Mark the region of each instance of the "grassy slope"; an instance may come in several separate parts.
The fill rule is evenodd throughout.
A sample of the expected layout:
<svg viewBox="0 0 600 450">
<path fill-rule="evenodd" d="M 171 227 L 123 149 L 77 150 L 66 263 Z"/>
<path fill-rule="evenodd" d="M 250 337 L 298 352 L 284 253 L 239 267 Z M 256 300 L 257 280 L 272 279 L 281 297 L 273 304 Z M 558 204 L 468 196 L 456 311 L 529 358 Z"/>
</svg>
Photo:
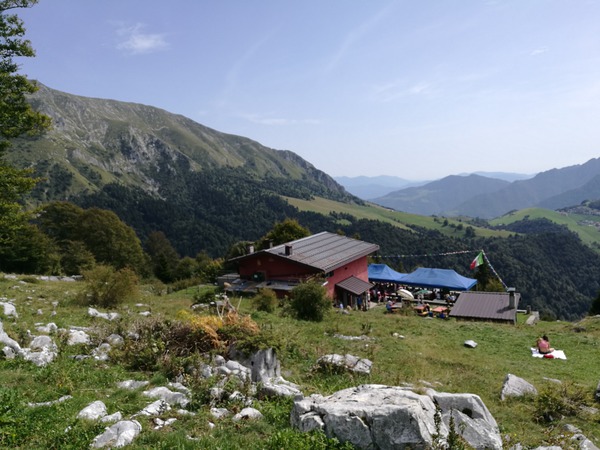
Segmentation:
<svg viewBox="0 0 600 450">
<path fill-rule="evenodd" d="M 333 314 L 321 323 L 299 322 L 280 315 L 255 312 L 248 298 L 241 301 L 241 310 L 252 315 L 262 328 L 271 332 L 280 347 L 279 356 L 284 377 L 301 385 L 303 392 L 328 394 L 340 389 L 364 383 L 378 383 L 391 385 L 432 383 L 441 392 L 468 392 L 480 395 L 500 425 L 502 434 L 526 445 L 538 445 L 548 439 L 548 427 L 534 421 L 534 401 L 530 398 L 500 402 L 499 395 L 504 378 L 508 372 L 524 378 L 540 389 L 554 385 L 545 379 L 555 379 L 581 386 L 591 404 L 598 379 L 596 354 L 600 345 L 600 318 L 590 318 L 576 330 L 575 324 L 564 322 L 542 323 L 535 326 L 523 325 L 523 316 L 516 326 L 469 322 L 429 320 L 414 316 L 384 314 L 382 306 L 348 315 Z M 89 360 L 75 362 L 69 354 L 89 353 L 90 349 L 63 347 L 58 359 L 46 368 L 37 368 L 26 362 L 0 360 L 1 386 L 16 391 L 21 402 L 43 402 L 68 394 L 74 399 L 57 406 L 25 411 L 20 430 L 28 436 L 19 448 L 84 448 L 104 427 L 98 424 L 85 424 L 75 419 L 76 414 L 91 401 L 102 399 L 107 405 L 110 413 L 121 410 L 126 417 L 150 402 L 138 393 L 115 390 L 114 383 L 127 379 L 151 380 L 151 386 L 165 385 L 166 379 L 158 373 L 131 372 L 113 364 Z M 263 448 L 276 431 L 289 426 L 289 403 L 260 401 L 255 406 L 266 414 L 266 420 L 259 424 L 218 421 L 215 430 L 209 428 L 209 405 L 201 405 L 195 417 L 182 417 L 168 430 L 154 431 L 148 419 L 140 418 L 144 432 L 131 448 Z M 123 322 L 116 324 L 88 317 L 86 307 L 76 306 L 71 300 L 81 286 L 77 283 L 51 283 L 19 284 L 14 281 L 0 280 L 0 297 L 14 298 L 20 315 L 18 321 L 2 318 L 5 331 L 15 339 L 25 339 L 26 330 L 35 330 L 35 323 L 55 322 L 59 327 L 78 326 L 118 327 L 124 332 L 132 321 L 146 320 L 136 314 L 141 308 L 133 304 L 124 305 L 117 310 L 125 316 Z M 334 353 L 348 353 L 373 360 L 372 376 L 318 375 L 310 369 L 320 355 Z M 196 288 L 159 297 L 147 293 L 141 301 L 155 318 L 174 319 L 181 309 L 189 310 Z M 568 361 L 531 358 L 529 348 L 541 333 L 548 333 L 554 346 L 567 352 Z M 597 444 L 600 440 L 600 432 L 597 425 L 600 416 L 594 417 L 569 417 L 560 423 L 573 423 Z M 331 337 L 336 333 L 355 336 L 368 333 L 373 341 L 346 341 Z M 464 347 L 463 342 L 470 338 L 479 344 L 473 349 Z M 59 301 L 55 316 L 50 315 L 53 301 Z M 196 436 L 201 441 L 188 441 L 186 435 Z M 558 427 L 550 436 L 563 432 Z M 163 418 L 178 416 L 169 412 Z M 73 427 L 69 433 L 64 433 L 67 426 Z"/>
<path fill-rule="evenodd" d="M 596 227 L 585 225 L 580 225 L 579 222 L 585 220 L 593 220 L 600 223 L 600 216 L 594 216 L 571 214 L 566 215 L 556 211 L 540 208 L 529 208 L 520 210 L 495 219 L 489 222 L 493 225 L 508 224 L 529 218 L 530 220 L 544 218 L 556 223 L 567 226 L 569 230 L 574 232 L 579 235 L 580 239 L 587 245 L 595 244 L 600 245 L 600 230 Z"/>
<path fill-rule="evenodd" d="M 310 211 L 320 213 L 326 215 L 332 212 L 349 214 L 359 219 L 363 219 L 378 220 L 389 223 L 400 228 L 408 229 L 408 225 L 414 225 L 430 229 L 435 229 L 449 236 L 456 236 L 459 232 L 452 226 L 443 226 L 444 218 L 441 219 L 433 216 L 424 216 L 396 211 L 370 203 L 364 205 L 350 204 L 338 202 L 318 197 L 312 200 L 303 200 L 294 198 L 286 197 L 287 201 L 294 206 L 303 211 Z M 477 236 L 486 237 L 494 236 L 503 237 L 507 237 L 512 233 L 501 231 L 493 230 L 477 227 L 473 227 Z M 465 227 L 467 224 L 456 219 L 448 218 L 448 224 L 456 226 L 463 224 Z"/>
</svg>

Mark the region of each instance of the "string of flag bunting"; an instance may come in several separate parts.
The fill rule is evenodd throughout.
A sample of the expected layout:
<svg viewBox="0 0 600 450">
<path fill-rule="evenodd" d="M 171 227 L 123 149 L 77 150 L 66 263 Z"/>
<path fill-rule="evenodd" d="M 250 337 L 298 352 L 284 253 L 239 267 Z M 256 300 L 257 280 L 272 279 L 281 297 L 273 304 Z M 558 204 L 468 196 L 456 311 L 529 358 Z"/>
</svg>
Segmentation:
<svg viewBox="0 0 600 450">
<path fill-rule="evenodd" d="M 408 254 L 394 255 L 378 256 L 382 258 L 392 259 L 397 258 L 407 258 L 411 257 L 415 258 L 434 257 L 465 254 L 474 252 L 474 250 L 460 250 L 458 251 L 422 254 Z M 470 265 L 470 269 L 473 270 L 477 267 L 485 262 L 492 272 L 501 283 L 505 290 L 508 288 L 491 263 L 484 250 L 481 249 Z"/>
</svg>

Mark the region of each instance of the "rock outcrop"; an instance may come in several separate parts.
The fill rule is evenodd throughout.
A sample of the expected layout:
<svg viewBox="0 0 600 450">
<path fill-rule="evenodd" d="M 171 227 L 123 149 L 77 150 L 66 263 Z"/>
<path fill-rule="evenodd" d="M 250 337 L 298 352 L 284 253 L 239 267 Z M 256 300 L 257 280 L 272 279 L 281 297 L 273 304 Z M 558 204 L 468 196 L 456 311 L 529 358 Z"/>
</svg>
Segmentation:
<svg viewBox="0 0 600 450">
<path fill-rule="evenodd" d="M 502 449 L 502 442 L 496 422 L 479 397 L 472 394 L 445 394 L 429 389 L 425 395 L 418 394 L 409 388 L 371 384 L 342 390 L 327 397 L 316 395 L 296 399 L 291 415 L 291 425 L 302 431 L 321 429 L 330 437 L 335 437 L 343 442 L 349 442 L 359 449 L 380 449 L 403 448 L 421 449 L 430 448 L 436 442 L 443 443 L 449 432 L 448 424 L 452 415 L 458 431 L 473 448 Z M 436 414 L 440 415 L 441 421 L 436 426 Z"/>
</svg>

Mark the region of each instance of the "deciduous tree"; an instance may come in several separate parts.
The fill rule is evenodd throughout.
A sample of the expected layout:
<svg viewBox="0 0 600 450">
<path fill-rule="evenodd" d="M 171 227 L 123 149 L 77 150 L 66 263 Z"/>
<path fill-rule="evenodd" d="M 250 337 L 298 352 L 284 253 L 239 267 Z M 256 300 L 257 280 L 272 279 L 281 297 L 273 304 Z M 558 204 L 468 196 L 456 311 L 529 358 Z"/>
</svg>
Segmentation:
<svg viewBox="0 0 600 450">
<path fill-rule="evenodd" d="M 36 86 L 23 75 L 17 73 L 19 66 L 14 60 L 15 57 L 33 57 L 34 52 L 30 42 L 24 38 L 25 29 L 22 21 L 16 14 L 8 13 L 14 9 L 33 6 L 38 0 L 0 0 L 0 253 L 9 251 L 17 232 L 26 226 L 29 216 L 19 202 L 22 196 L 33 188 L 37 180 L 32 178 L 30 170 L 19 170 L 9 166 L 2 159 L 3 154 L 10 145 L 10 140 L 25 134 L 34 134 L 42 131 L 50 125 L 50 118 L 33 110 L 27 101 L 27 95 L 36 91 Z"/>
<path fill-rule="evenodd" d="M 0 0 L 0 138 L 0 155 L 10 144 L 9 140 L 25 134 L 30 134 L 42 131 L 50 125 L 50 119 L 46 116 L 33 110 L 27 101 L 27 94 L 31 94 L 37 90 L 35 83 L 27 79 L 25 75 L 18 74 L 19 65 L 14 61 L 14 57 L 33 57 L 35 53 L 29 40 L 24 39 L 25 30 L 23 22 L 16 14 L 7 13 L 12 9 L 30 7 L 36 4 L 38 0 Z"/>
</svg>

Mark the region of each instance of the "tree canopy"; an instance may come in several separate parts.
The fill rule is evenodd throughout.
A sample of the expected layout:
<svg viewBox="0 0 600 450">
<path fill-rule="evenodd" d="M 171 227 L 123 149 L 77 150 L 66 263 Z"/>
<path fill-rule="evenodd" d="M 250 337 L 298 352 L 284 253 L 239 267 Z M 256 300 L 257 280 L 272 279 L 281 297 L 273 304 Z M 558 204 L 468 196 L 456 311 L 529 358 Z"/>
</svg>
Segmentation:
<svg viewBox="0 0 600 450">
<path fill-rule="evenodd" d="M 34 134 L 42 131 L 50 125 L 50 119 L 46 116 L 33 110 L 27 101 L 27 94 L 31 94 L 37 90 L 35 83 L 29 80 L 23 75 L 17 73 L 19 66 L 14 60 L 15 57 L 33 57 L 35 53 L 29 40 L 24 39 L 25 30 L 23 22 L 16 14 L 8 14 L 12 9 L 30 7 L 36 4 L 38 0 L 0 0 L 0 151 L 0 155 L 10 144 L 9 140 L 25 134 Z"/>
<path fill-rule="evenodd" d="M 12 253 L 21 229 L 26 227 L 29 216 L 20 203 L 22 196 L 32 190 L 37 180 L 31 177 L 31 171 L 16 169 L 6 164 L 2 159 L 5 151 L 10 145 L 10 140 L 25 134 L 33 134 L 41 132 L 49 126 L 51 120 L 46 116 L 33 110 L 27 101 L 27 95 L 35 92 L 36 86 L 23 75 L 17 73 L 19 66 L 14 60 L 15 57 L 33 57 L 34 52 L 29 41 L 24 38 L 25 29 L 22 21 L 17 15 L 6 13 L 13 9 L 33 6 L 38 0 L 0 0 L 0 256 Z"/>
</svg>

